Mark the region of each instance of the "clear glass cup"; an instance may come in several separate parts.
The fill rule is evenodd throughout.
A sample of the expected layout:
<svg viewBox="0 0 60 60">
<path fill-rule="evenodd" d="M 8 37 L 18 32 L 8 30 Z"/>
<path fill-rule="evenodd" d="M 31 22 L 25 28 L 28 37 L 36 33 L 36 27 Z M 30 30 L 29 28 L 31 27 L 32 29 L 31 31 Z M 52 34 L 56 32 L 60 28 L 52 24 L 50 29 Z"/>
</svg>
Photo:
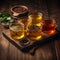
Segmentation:
<svg viewBox="0 0 60 60">
<path fill-rule="evenodd" d="M 43 20 L 42 23 L 42 30 L 45 35 L 51 35 L 56 33 L 56 29 L 57 25 L 55 20 L 53 19 L 49 20 Z"/>
<path fill-rule="evenodd" d="M 41 31 L 42 33 L 42 26 L 38 26 L 31 24 L 30 24 L 27 29 L 27 38 L 34 41 L 38 41 L 41 40 L 42 36 Z"/>
<path fill-rule="evenodd" d="M 37 26 L 41 26 L 42 18 L 42 13 L 38 12 L 35 12 L 33 13 L 28 16 L 28 19 L 32 20 L 32 24 Z"/>
<path fill-rule="evenodd" d="M 25 37 L 24 25 L 25 24 L 21 23 L 20 24 L 16 22 L 14 23 L 13 23 L 9 26 L 10 30 L 10 34 L 13 39 L 16 40 L 20 40 Z"/>
</svg>

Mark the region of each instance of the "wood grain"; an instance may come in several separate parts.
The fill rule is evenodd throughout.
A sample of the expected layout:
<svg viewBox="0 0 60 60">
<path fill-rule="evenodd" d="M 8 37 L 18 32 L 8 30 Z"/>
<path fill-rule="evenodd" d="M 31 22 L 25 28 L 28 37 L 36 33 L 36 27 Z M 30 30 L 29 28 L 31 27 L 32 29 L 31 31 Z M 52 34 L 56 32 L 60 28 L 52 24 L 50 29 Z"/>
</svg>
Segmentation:
<svg viewBox="0 0 60 60">
<path fill-rule="evenodd" d="M 60 19 L 59 15 L 60 17 L 60 12 L 59 1 L 57 3 L 57 0 L 54 0 L 50 2 L 52 3 L 50 4 L 48 0 L 48 7 L 51 7 L 49 9 L 50 13 L 50 17 L 55 19 L 57 23 L 58 27 L 57 25 L 57 28 L 60 32 Z M 58 40 L 59 41 L 55 41 L 54 44 L 56 52 L 57 60 L 60 60 L 60 51 L 59 53 L 60 48 L 59 45 L 60 41 Z M 55 1 L 55 3 L 53 2 Z M 54 3 L 54 4 L 53 5 L 53 3 Z"/>
</svg>

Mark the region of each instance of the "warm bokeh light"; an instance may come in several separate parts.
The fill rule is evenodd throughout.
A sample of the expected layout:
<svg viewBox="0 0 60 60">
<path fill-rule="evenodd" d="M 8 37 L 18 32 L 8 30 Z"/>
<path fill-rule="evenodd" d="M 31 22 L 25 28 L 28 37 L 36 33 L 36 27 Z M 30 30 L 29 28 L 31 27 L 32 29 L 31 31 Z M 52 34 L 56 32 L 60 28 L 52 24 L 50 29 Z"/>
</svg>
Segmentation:
<svg viewBox="0 0 60 60">
<path fill-rule="evenodd" d="M 41 28 L 42 24 L 41 23 L 37 23 L 39 24 L 36 24 L 36 26 L 40 26 Z"/>
<path fill-rule="evenodd" d="M 39 20 L 41 21 L 42 20 L 42 16 L 40 16 L 36 19 Z"/>
<path fill-rule="evenodd" d="M 41 35 L 37 37 L 36 36 L 35 40 L 39 40 L 43 37 Z"/>
<path fill-rule="evenodd" d="M 19 37 L 16 38 L 18 39 L 22 39 L 24 36 L 24 34 Z"/>
<path fill-rule="evenodd" d="M 56 30 L 51 30 L 50 29 L 49 34 L 55 34 L 56 32 Z"/>
</svg>

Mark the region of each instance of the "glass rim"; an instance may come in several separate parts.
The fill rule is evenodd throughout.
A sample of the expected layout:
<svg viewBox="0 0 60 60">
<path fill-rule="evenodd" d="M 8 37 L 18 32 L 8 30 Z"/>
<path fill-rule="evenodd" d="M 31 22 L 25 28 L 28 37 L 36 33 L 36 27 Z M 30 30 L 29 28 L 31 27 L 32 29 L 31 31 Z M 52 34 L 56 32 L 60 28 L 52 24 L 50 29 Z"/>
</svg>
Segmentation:
<svg viewBox="0 0 60 60">
<path fill-rule="evenodd" d="M 11 23 L 9 26 L 10 31 L 11 29 L 12 28 L 10 27 L 19 25 L 23 28 L 21 29 L 24 30 L 24 24 L 22 23 Z"/>
</svg>

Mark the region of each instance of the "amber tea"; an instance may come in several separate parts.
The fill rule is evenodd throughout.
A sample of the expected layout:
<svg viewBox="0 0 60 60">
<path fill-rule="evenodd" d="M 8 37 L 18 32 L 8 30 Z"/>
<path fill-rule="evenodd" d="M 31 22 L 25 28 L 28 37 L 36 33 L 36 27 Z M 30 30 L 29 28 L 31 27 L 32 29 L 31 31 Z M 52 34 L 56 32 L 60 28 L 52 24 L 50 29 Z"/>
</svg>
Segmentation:
<svg viewBox="0 0 60 60">
<path fill-rule="evenodd" d="M 24 36 L 24 28 L 22 24 L 23 23 L 19 24 L 12 24 L 10 27 L 10 33 L 11 37 L 15 40 L 19 40 L 23 38 Z"/>
<path fill-rule="evenodd" d="M 27 18 L 31 19 L 33 24 L 37 26 L 41 26 L 42 17 L 42 13 L 36 13 L 29 15 L 29 17 Z"/>
<path fill-rule="evenodd" d="M 56 24 L 55 20 L 43 20 L 42 25 L 43 23 L 42 31 L 47 34 L 54 34 L 56 32 L 55 27 L 56 29 Z"/>
<path fill-rule="evenodd" d="M 35 25 L 32 25 L 28 27 L 28 36 L 27 37 L 31 40 L 37 41 L 42 38 L 41 32 L 41 28 L 40 27 Z"/>
</svg>

